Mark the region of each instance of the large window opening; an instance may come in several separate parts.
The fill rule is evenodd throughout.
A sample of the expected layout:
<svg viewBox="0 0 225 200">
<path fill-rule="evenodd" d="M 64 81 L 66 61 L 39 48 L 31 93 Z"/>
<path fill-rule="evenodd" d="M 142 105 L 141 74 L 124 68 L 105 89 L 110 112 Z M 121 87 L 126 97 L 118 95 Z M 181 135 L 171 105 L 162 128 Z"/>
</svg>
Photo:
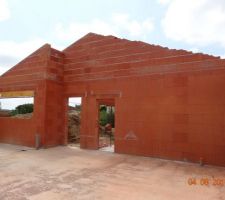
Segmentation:
<svg viewBox="0 0 225 200">
<path fill-rule="evenodd" d="M 34 98 L 32 97 L 21 97 L 5 98 L 1 98 L 0 96 L 0 117 L 6 117 L 24 119 L 28 119 L 32 118 L 33 114 L 34 106 Z"/>
<path fill-rule="evenodd" d="M 81 120 L 81 116 L 82 104 L 81 106 L 82 98 L 80 97 L 70 97 L 68 101 L 68 141 L 67 141 L 69 146 L 81 147 L 80 146 L 80 132 Z"/>
</svg>

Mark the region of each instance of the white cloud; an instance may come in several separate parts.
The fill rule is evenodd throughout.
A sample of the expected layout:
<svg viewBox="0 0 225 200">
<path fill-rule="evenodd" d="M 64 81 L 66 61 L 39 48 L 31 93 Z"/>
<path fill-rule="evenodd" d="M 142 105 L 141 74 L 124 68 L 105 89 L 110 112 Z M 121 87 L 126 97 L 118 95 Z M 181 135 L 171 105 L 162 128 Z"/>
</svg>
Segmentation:
<svg viewBox="0 0 225 200">
<path fill-rule="evenodd" d="M 158 0 L 158 3 L 162 5 L 166 5 L 172 0 Z"/>
<path fill-rule="evenodd" d="M 40 39 L 36 39 L 32 40 L 29 40 L 25 42 L 18 43 L 13 41 L 0 41 L 0 75 L 18 62 L 26 57 L 44 44 L 44 41 Z"/>
<path fill-rule="evenodd" d="M 225 53 L 224 55 L 220 55 L 221 58 L 224 59 L 225 59 Z"/>
<path fill-rule="evenodd" d="M 3 21 L 9 19 L 10 15 L 10 11 L 6 0 L 0 0 L 0 21 Z"/>
<path fill-rule="evenodd" d="M 135 20 L 131 19 L 130 18 L 128 14 L 114 14 L 112 17 L 112 28 L 114 28 L 117 34 L 121 32 L 126 32 L 128 35 L 136 37 L 140 37 L 153 31 L 154 27 L 154 24 L 152 18 L 148 18 L 142 21 Z"/>
<path fill-rule="evenodd" d="M 191 47 L 193 48 L 190 48 L 190 51 L 194 52 L 192 53 L 196 53 L 200 52 L 199 48 L 195 47 Z"/>
<path fill-rule="evenodd" d="M 9 69 L 5 67 L 0 67 L 0 75 L 1 75 L 7 71 Z"/>
<path fill-rule="evenodd" d="M 72 23 L 67 27 L 63 26 L 63 24 L 62 23 L 58 23 L 56 26 L 56 33 L 58 38 L 63 40 L 78 39 L 86 34 L 86 33 L 91 32 L 98 32 L 105 35 L 114 33 L 113 32 L 113 31 L 109 24 L 108 24 L 103 21 L 96 19 L 91 22 L 92 23 L 87 24 L 78 22 L 74 22 Z"/>
<path fill-rule="evenodd" d="M 207 46 L 205 45 L 219 44 L 225 47 L 225 1 L 223 0 L 176 0 L 170 0 L 165 16 L 162 22 L 163 29 L 167 37 L 176 41 L 184 41 L 189 44 L 193 45 Z M 165 1 L 161 0 L 159 1 Z"/>
<path fill-rule="evenodd" d="M 29 40 L 24 42 L 18 43 L 20 42 L 8 41 L 0 41 L 0 55 L 15 56 L 19 58 L 23 58 L 23 57 L 27 56 L 42 45 L 44 44 L 43 40 L 39 39 L 32 39 L 34 40 Z"/>
<path fill-rule="evenodd" d="M 56 34 L 59 39 L 66 40 L 73 40 L 78 39 L 86 34 L 90 32 L 106 35 L 125 36 L 131 39 L 141 39 L 146 38 L 150 32 L 152 32 L 154 28 L 154 26 L 152 18 L 150 18 L 143 20 L 137 20 L 131 19 L 131 17 L 127 14 L 113 14 L 110 20 L 106 21 L 107 20 L 93 19 L 92 21 L 85 23 L 77 22 L 75 21 L 70 23 L 68 27 L 59 22 L 56 26 Z"/>
</svg>

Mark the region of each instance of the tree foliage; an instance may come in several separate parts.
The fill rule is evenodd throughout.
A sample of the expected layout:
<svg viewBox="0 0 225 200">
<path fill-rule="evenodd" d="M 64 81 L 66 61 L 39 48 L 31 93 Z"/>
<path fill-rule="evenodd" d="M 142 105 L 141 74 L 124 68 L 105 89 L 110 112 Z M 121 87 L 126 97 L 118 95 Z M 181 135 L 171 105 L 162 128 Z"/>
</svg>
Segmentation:
<svg viewBox="0 0 225 200">
<path fill-rule="evenodd" d="M 114 126 L 114 119 L 115 121 L 114 117 L 115 119 L 114 114 L 114 112 L 111 108 L 108 113 L 107 111 L 107 107 L 105 106 L 101 106 L 100 109 L 99 123 L 101 126 L 105 126 L 107 124 L 111 124 L 113 128 Z"/>
<path fill-rule="evenodd" d="M 18 106 L 15 108 L 16 109 L 12 111 L 11 114 L 11 115 L 15 116 L 13 115 L 21 114 L 32 113 L 33 111 L 33 104 L 23 104 Z"/>
</svg>

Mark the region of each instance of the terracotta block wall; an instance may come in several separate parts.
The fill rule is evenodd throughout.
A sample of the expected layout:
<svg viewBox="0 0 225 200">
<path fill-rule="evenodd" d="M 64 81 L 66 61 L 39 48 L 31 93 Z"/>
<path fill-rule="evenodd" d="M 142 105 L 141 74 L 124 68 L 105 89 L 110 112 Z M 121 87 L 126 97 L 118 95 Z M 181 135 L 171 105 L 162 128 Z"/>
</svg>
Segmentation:
<svg viewBox="0 0 225 200">
<path fill-rule="evenodd" d="M 121 40 L 114 37 L 103 37 L 96 35 L 91 35 L 83 38 L 73 45 L 64 51 L 65 55 L 64 78 L 65 91 L 68 95 L 77 92 L 86 95 L 83 102 L 85 123 L 82 125 L 81 132 L 82 136 L 81 145 L 84 148 L 97 149 L 97 137 L 98 137 L 96 129 L 97 111 L 97 104 L 98 98 L 106 98 L 114 95 L 116 107 L 116 117 L 115 150 L 116 152 L 165 158 L 179 160 L 185 160 L 197 162 L 201 159 L 206 163 L 221 165 L 225 165 L 225 127 L 225 93 L 223 92 L 225 88 L 225 62 L 217 57 L 201 54 L 194 54 L 191 52 L 180 50 L 172 50 L 140 42 L 132 42 L 125 40 Z"/>
<path fill-rule="evenodd" d="M 98 106 L 95 98 L 87 97 L 83 97 L 82 103 L 81 122 L 81 127 L 80 131 L 81 137 L 80 141 L 81 145 L 81 148 L 94 149 L 98 149 Z"/>
<path fill-rule="evenodd" d="M 62 117 L 64 112 L 62 81 L 63 81 L 63 53 L 51 48 L 50 45 L 46 44 L 35 52 L 26 58 L 2 76 L 0 80 L 0 92 L 9 91 L 32 90 L 35 92 L 34 103 L 34 111 L 32 120 L 28 120 L 5 118 L 0 118 L 0 142 L 7 142 L 13 144 L 18 144 L 35 147 L 35 136 L 37 133 L 40 137 L 40 146 L 44 147 L 53 146 L 65 143 L 64 135 L 64 118 Z"/>
<path fill-rule="evenodd" d="M 136 80 L 132 79 L 128 87 L 133 88 L 132 90 L 123 90 L 123 97 L 119 101 L 117 105 L 117 124 L 116 133 L 119 138 L 116 150 L 118 152 L 128 153 L 180 160 L 187 160 L 197 162 L 202 158 L 205 163 L 211 163 L 221 165 L 225 165 L 224 153 L 225 153 L 224 113 L 225 109 L 224 102 L 224 95 L 223 93 L 225 76 L 219 72 L 214 74 L 212 73 L 198 74 L 168 75 L 150 78 Z M 136 137 L 126 140 L 126 136 L 132 133 Z"/>
<path fill-rule="evenodd" d="M 198 162 L 203 158 L 203 162 L 218 165 L 225 165 L 225 104 L 225 95 L 223 91 L 225 83 L 225 70 L 221 71 L 197 72 L 177 74 L 157 75 L 135 78 L 129 78 L 121 80 L 97 81 L 90 82 L 86 88 L 87 96 L 83 97 L 82 112 L 82 117 L 86 119 L 82 126 L 81 132 L 82 136 L 81 143 L 81 148 L 98 149 L 97 120 L 97 102 L 98 98 L 106 98 L 107 95 L 97 96 L 93 94 L 115 94 L 115 87 L 122 96 L 115 96 L 116 121 L 115 146 L 115 152 L 156 157 L 179 160 L 185 160 L 194 162 Z M 77 88 L 67 85 L 66 93 L 72 93 L 72 91 L 77 91 L 84 86 L 78 85 Z"/>
<path fill-rule="evenodd" d="M 50 49 L 50 45 L 45 45 L 30 55 L 15 66 L 7 72 L 1 76 L 0 81 L 0 92 L 31 90 L 35 91 L 34 104 L 34 113 L 32 119 L 20 119 L 4 118 L 0 118 L 0 142 L 15 144 L 25 145 L 26 146 L 35 147 L 35 134 L 43 134 L 43 124 L 44 120 L 43 111 L 45 100 L 44 85 L 42 80 L 46 72 L 48 52 Z"/>
<path fill-rule="evenodd" d="M 39 113 L 40 118 L 39 119 L 39 131 L 41 138 L 41 145 L 44 147 L 48 147 L 60 145 L 65 144 L 66 137 L 67 133 L 65 133 L 65 115 L 66 105 L 63 88 L 63 68 L 64 54 L 57 50 L 50 48 L 48 54 L 49 56 L 47 62 L 45 74 L 45 78 L 42 83 L 39 87 L 39 96 L 40 98 L 37 104 L 38 108 L 36 109 L 36 113 Z"/>
<path fill-rule="evenodd" d="M 47 83 L 46 94 L 46 98 L 45 117 L 45 134 L 43 140 L 44 138 L 44 146 L 47 147 L 60 145 L 65 144 L 65 139 L 66 135 L 64 132 L 64 117 L 65 119 L 64 110 L 66 105 L 64 104 L 63 89 L 62 85 L 58 84 L 53 81 L 48 81 Z"/>
<path fill-rule="evenodd" d="M 123 153 L 197 162 L 201 159 L 206 163 L 225 166 L 225 61 L 217 57 L 199 53 L 195 54 L 188 51 L 170 49 L 137 41 L 131 41 L 110 36 L 104 36 L 93 34 L 88 34 L 61 52 L 46 45 L 20 63 L 14 68 L 0 78 L 0 91 L 34 89 L 35 93 L 35 105 L 34 120 L 36 133 L 40 134 L 42 146 L 46 147 L 65 144 L 67 139 L 66 116 L 68 96 L 82 96 L 81 141 L 81 148 L 98 149 L 98 101 L 104 99 L 113 99 L 115 103 L 116 114 L 115 145 L 115 152 Z M 28 132 L 20 138 L 16 137 L 21 144 L 25 144 L 29 137 Z M 0 130 L 5 130 L 5 124 L 10 123 L 0 119 Z M 5 135 L 0 132 L 0 140 Z"/>
<path fill-rule="evenodd" d="M 6 117 L 8 118 L 0 118 L 0 141 L 3 143 L 7 143 L 20 145 L 24 145 L 34 147 L 35 145 L 35 135 L 36 127 L 35 120 L 33 119 L 18 119 L 10 118 Z"/>
</svg>

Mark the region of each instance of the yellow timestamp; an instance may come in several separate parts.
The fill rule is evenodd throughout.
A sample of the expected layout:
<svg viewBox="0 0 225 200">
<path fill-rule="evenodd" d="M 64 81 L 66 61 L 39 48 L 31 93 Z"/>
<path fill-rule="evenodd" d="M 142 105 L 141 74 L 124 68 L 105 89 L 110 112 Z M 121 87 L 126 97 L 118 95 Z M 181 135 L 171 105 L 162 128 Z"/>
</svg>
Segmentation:
<svg viewBox="0 0 225 200">
<path fill-rule="evenodd" d="M 201 178 L 197 178 L 191 177 L 190 179 L 189 177 L 187 181 L 188 185 L 193 186 L 199 185 L 204 186 L 211 186 L 209 185 L 218 186 L 225 186 L 225 178 L 207 178 L 203 177 Z"/>
</svg>

